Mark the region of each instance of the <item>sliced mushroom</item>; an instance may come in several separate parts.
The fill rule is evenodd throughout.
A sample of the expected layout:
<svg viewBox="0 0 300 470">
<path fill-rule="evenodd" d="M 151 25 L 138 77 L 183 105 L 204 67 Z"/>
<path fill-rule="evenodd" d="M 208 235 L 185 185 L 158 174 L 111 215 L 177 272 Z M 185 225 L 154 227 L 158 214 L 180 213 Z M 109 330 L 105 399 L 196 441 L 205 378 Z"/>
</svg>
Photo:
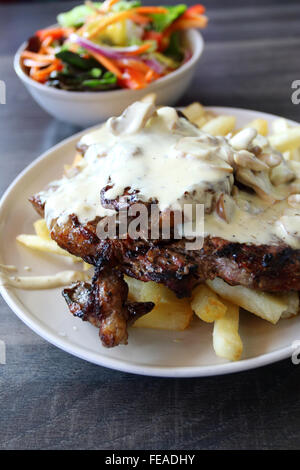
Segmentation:
<svg viewBox="0 0 300 470">
<path fill-rule="evenodd" d="M 209 168 L 214 169 L 217 171 L 223 171 L 227 173 L 232 173 L 234 168 L 227 162 L 223 147 L 219 143 L 218 138 L 204 134 L 196 137 L 182 137 L 175 145 L 175 149 L 180 152 L 181 157 L 193 157 L 203 161 L 203 165 Z M 228 148 L 228 152 L 230 152 L 230 148 L 227 144 Z"/>
<path fill-rule="evenodd" d="M 270 177 L 271 182 L 276 186 L 283 184 L 288 183 L 294 180 L 296 176 L 294 172 L 290 169 L 287 163 L 283 159 L 279 166 L 277 166 L 271 170 Z"/>
<path fill-rule="evenodd" d="M 300 181 L 296 181 L 292 183 L 289 186 L 289 190 L 290 194 L 296 194 L 300 193 Z"/>
<path fill-rule="evenodd" d="M 266 172 L 254 172 L 248 168 L 244 168 L 238 167 L 236 174 L 236 179 L 240 182 L 251 188 L 263 199 L 273 204 L 277 200 L 281 200 L 283 197 L 277 194 L 276 193 L 275 189 L 272 185 Z"/>
<path fill-rule="evenodd" d="M 271 168 L 277 167 L 281 163 L 283 159 L 282 155 L 278 152 L 274 150 L 270 153 L 262 153 L 259 155 L 259 159 L 265 163 Z"/>
<path fill-rule="evenodd" d="M 156 111 L 154 105 L 150 102 L 135 102 L 126 109 L 121 116 L 117 117 L 113 117 L 108 120 L 106 125 L 111 133 L 115 135 L 123 135 L 133 134 L 139 131 L 144 128 L 147 122 L 151 117 L 155 115 Z"/>
<path fill-rule="evenodd" d="M 235 209 L 235 205 L 234 202 L 231 197 L 222 193 L 219 197 L 216 204 L 216 212 L 220 218 L 224 220 L 228 224 L 231 220 Z"/>
<path fill-rule="evenodd" d="M 236 152 L 234 156 L 234 160 L 237 165 L 242 167 L 244 168 L 248 168 L 255 171 L 265 171 L 269 169 L 268 165 L 262 161 L 257 158 L 254 154 L 246 150 L 241 150 L 237 152 Z"/>
<path fill-rule="evenodd" d="M 212 152 L 216 152 L 217 148 L 216 144 L 209 143 L 202 140 L 197 137 L 183 137 L 175 144 L 175 148 L 181 152 L 183 157 L 191 156 L 205 160 L 209 159 Z"/>
<path fill-rule="evenodd" d="M 292 207 L 298 209 L 300 209 L 300 194 L 293 194 L 288 197 L 288 204 Z"/>
<path fill-rule="evenodd" d="M 284 215 L 276 222 L 278 235 L 288 244 L 295 248 L 300 248 L 300 214 L 295 213 L 293 214 Z"/>
<path fill-rule="evenodd" d="M 177 112 L 174 108 L 170 107 L 163 107 L 158 110 L 157 114 L 161 117 L 169 130 L 174 130 L 177 128 L 179 121 L 179 117 Z"/>
<path fill-rule="evenodd" d="M 255 137 L 256 137 L 257 133 L 256 129 L 252 128 L 245 128 L 232 137 L 229 142 L 235 150 L 239 150 L 248 149 L 249 146 L 252 142 Z"/>
<path fill-rule="evenodd" d="M 239 193 L 239 189 L 238 188 L 236 185 L 233 185 L 232 190 L 232 197 L 234 197 L 234 198 L 238 197 Z"/>
</svg>

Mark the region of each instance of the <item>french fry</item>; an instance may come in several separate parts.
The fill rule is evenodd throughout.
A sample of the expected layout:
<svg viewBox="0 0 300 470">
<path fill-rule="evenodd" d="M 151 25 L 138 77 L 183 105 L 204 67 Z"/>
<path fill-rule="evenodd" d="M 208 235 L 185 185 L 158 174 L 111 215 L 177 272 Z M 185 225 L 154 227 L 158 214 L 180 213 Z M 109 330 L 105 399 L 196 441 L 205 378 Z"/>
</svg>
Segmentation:
<svg viewBox="0 0 300 470">
<path fill-rule="evenodd" d="M 289 151 L 290 156 L 289 160 L 293 161 L 300 162 L 300 148 L 298 148 L 294 150 L 290 152 Z"/>
<path fill-rule="evenodd" d="M 216 136 L 224 136 L 233 131 L 235 127 L 236 123 L 236 118 L 233 116 L 228 116 L 222 115 L 217 117 L 216 117 L 207 122 L 201 129 L 209 134 Z"/>
<path fill-rule="evenodd" d="M 193 313 L 190 304 L 189 299 L 178 299 L 173 292 L 164 286 L 151 282 L 146 283 L 132 278 L 124 277 L 129 286 L 129 298 L 132 300 L 142 302 L 151 301 L 155 303 L 154 309 L 149 313 L 138 319 L 133 326 L 139 328 L 149 328 L 166 330 L 181 331 L 185 329 L 189 326 Z"/>
<path fill-rule="evenodd" d="M 139 328 L 148 328 L 165 330 L 176 331 L 184 331 L 189 325 L 193 315 L 193 312 L 187 299 L 177 299 L 172 303 L 161 303 L 154 307 L 154 309 L 149 313 L 143 316 L 136 321 L 133 326 Z"/>
<path fill-rule="evenodd" d="M 288 128 L 286 131 L 278 134 L 271 135 L 269 138 L 271 145 L 281 152 L 296 150 L 300 145 L 300 126 L 298 127 Z"/>
<path fill-rule="evenodd" d="M 6 274 L 0 273 L 0 283 L 7 286 L 27 290 L 36 290 L 51 289 L 68 285 L 73 282 L 78 281 L 86 281 L 87 279 L 86 274 L 81 271 L 64 271 L 53 275 L 39 276 L 9 276 Z"/>
<path fill-rule="evenodd" d="M 297 292 L 289 292 L 289 293 L 285 295 L 287 296 L 288 304 L 287 309 L 282 313 L 281 318 L 290 318 L 297 315 L 299 312 L 299 293 Z"/>
<path fill-rule="evenodd" d="M 216 279 L 206 281 L 207 285 L 221 297 L 226 300 L 232 302 L 254 314 L 274 324 L 276 324 L 284 311 L 288 308 L 288 299 L 286 295 L 274 295 L 245 287 L 240 285 L 236 286 L 231 286 L 219 278 L 214 278 Z"/>
<path fill-rule="evenodd" d="M 229 302 L 225 301 L 224 302 L 227 308 L 225 315 L 221 318 L 216 320 L 214 323 L 213 336 L 213 345 L 216 355 L 220 357 L 225 358 L 231 361 L 236 361 L 240 359 L 243 349 L 243 344 L 238 332 L 239 322 L 239 307 Z"/>
<path fill-rule="evenodd" d="M 127 282 L 129 289 L 129 298 L 135 301 L 142 302 L 152 301 L 156 304 L 160 302 L 163 292 L 163 286 L 160 285 L 154 282 L 145 282 L 132 278 L 125 276 L 125 281 Z"/>
<path fill-rule="evenodd" d="M 198 126 L 196 127 L 203 128 L 204 125 L 210 121 L 215 118 L 215 114 L 214 116 L 211 112 L 206 112 L 203 116 L 193 122 L 193 123 Z"/>
<path fill-rule="evenodd" d="M 203 115 L 203 116 L 192 122 L 198 127 L 201 128 L 210 120 L 205 116 L 207 115 Z"/>
<path fill-rule="evenodd" d="M 275 134 L 279 134 L 284 132 L 289 129 L 289 126 L 287 120 L 284 118 L 280 118 L 274 120 L 271 127 L 272 127 L 272 133 Z"/>
<path fill-rule="evenodd" d="M 48 240 L 36 235 L 28 235 L 22 234 L 16 237 L 17 241 L 27 247 L 38 251 L 47 252 L 67 257 L 71 259 L 75 262 L 79 262 L 83 260 L 74 256 L 69 253 L 58 246 L 56 242 L 52 239 Z"/>
<path fill-rule="evenodd" d="M 268 123 L 266 120 L 259 118 L 257 118 L 250 122 L 245 126 L 245 128 L 249 128 L 250 127 L 256 129 L 258 133 L 264 136 L 267 136 L 269 131 L 268 130 Z"/>
<path fill-rule="evenodd" d="M 205 113 L 205 109 L 199 102 L 195 102 L 182 109 L 184 114 L 190 121 L 194 123 L 201 118 L 204 118 Z"/>
<path fill-rule="evenodd" d="M 46 240 L 51 240 L 51 238 L 49 230 L 46 223 L 45 219 L 40 219 L 33 223 L 34 227 L 34 229 L 36 233 L 36 235 Z"/>
<path fill-rule="evenodd" d="M 74 159 L 72 163 L 72 166 L 75 167 L 82 161 L 83 157 L 80 153 L 77 152 Z"/>
<path fill-rule="evenodd" d="M 192 296 L 191 306 L 196 315 L 202 320 L 209 323 L 213 322 L 218 319 L 222 318 L 225 314 L 227 309 L 226 305 L 220 299 L 217 294 L 204 284 L 201 284 L 194 289 Z"/>
</svg>

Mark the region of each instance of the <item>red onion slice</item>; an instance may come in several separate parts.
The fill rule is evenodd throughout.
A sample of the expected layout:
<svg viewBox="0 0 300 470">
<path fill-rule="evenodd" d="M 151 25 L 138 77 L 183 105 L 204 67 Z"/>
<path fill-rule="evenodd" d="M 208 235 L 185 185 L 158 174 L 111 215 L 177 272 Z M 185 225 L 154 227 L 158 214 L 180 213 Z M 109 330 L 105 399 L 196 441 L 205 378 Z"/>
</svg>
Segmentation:
<svg viewBox="0 0 300 470">
<path fill-rule="evenodd" d="M 127 55 L 125 54 L 134 52 L 139 49 L 140 46 L 136 46 L 136 45 L 128 47 L 114 47 L 114 48 L 107 46 L 100 45 L 96 44 L 89 40 L 81 37 L 73 33 L 69 38 L 69 40 L 76 43 L 80 46 L 92 52 L 102 54 L 102 55 L 112 59 L 120 59 Z"/>
<path fill-rule="evenodd" d="M 108 58 L 117 60 L 122 59 L 129 59 L 138 61 L 143 62 L 159 74 L 163 73 L 166 67 L 157 60 L 152 58 L 148 58 L 144 56 L 135 56 L 125 55 L 128 53 L 136 51 L 140 46 L 136 46 L 113 48 L 108 46 L 98 45 L 87 39 L 81 37 L 73 33 L 69 38 L 69 40 L 76 43 L 83 48 L 92 52 L 101 54 Z"/>
</svg>

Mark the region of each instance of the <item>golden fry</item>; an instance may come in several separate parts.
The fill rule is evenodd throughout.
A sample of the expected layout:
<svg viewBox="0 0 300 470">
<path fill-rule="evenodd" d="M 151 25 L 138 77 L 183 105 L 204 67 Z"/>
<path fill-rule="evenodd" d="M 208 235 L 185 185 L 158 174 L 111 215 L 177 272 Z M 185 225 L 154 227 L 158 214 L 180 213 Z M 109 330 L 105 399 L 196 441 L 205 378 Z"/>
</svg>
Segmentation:
<svg viewBox="0 0 300 470">
<path fill-rule="evenodd" d="M 58 246 L 56 242 L 52 239 L 48 240 L 36 235 L 27 235 L 23 234 L 16 237 L 17 241 L 25 246 L 38 251 L 49 252 L 55 254 L 61 255 L 72 259 L 75 262 L 79 262 L 83 260 L 74 256 L 69 253 Z"/>
<path fill-rule="evenodd" d="M 127 277 L 125 279 L 129 286 L 129 298 L 132 300 L 142 302 L 151 301 L 155 303 L 155 307 L 151 312 L 137 320 L 134 324 L 134 327 L 160 329 L 167 330 L 180 331 L 185 329 L 189 326 L 193 313 L 190 304 L 189 299 L 178 299 L 175 294 L 166 287 L 153 282 L 144 282 Z"/>
<path fill-rule="evenodd" d="M 228 116 L 222 115 L 208 121 L 202 128 L 202 130 L 212 135 L 217 136 L 224 136 L 233 131 L 235 127 L 236 123 L 236 118 L 233 116 Z"/>
<path fill-rule="evenodd" d="M 216 293 L 204 284 L 203 284 L 196 287 L 193 292 L 192 297 L 191 306 L 196 315 L 202 320 L 209 323 L 221 318 L 225 315 L 227 308 L 225 304 L 221 300 Z"/>
<path fill-rule="evenodd" d="M 236 304 L 254 314 L 276 325 L 282 314 L 288 308 L 288 297 L 285 295 L 276 295 L 252 289 L 239 285 L 235 286 L 231 286 L 221 279 L 216 277 L 215 279 L 206 281 L 207 285 L 225 300 L 234 302 Z"/>
<path fill-rule="evenodd" d="M 220 357 L 225 358 L 231 361 L 235 361 L 240 359 L 243 349 L 243 344 L 238 332 L 239 322 L 239 307 L 230 302 L 224 301 L 227 307 L 225 315 L 221 318 L 216 320 L 214 324 L 213 337 L 213 346 L 216 354 Z"/>
</svg>

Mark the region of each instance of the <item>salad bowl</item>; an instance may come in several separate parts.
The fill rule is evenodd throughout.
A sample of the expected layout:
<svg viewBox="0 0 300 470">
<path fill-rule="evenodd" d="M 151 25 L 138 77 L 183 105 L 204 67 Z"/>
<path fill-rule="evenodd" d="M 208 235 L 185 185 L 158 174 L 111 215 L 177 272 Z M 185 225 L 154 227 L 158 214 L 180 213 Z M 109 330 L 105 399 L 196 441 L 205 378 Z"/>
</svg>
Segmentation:
<svg viewBox="0 0 300 470">
<path fill-rule="evenodd" d="M 92 2 L 77 6 L 66 12 L 57 15 L 57 24 L 37 31 L 17 51 L 14 62 L 15 71 L 30 93 L 40 106 L 57 119 L 81 126 L 89 126 L 104 120 L 113 115 L 118 115 L 133 102 L 138 100 L 147 94 L 155 94 L 157 105 L 174 104 L 190 85 L 197 62 L 202 54 L 204 45 L 202 36 L 196 30 L 205 28 L 207 22 L 203 5 L 188 6 L 183 4 L 168 6 L 143 6 L 140 0 L 106 0 L 102 3 Z"/>
<path fill-rule="evenodd" d="M 59 120 L 80 126 L 85 127 L 101 122 L 111 116 L 120 114 L 128 105 L 149 93 L 156 93 L 156 103 L 159 105 L 167 104 L 172 106 L 182 96 L 189 86 L 192 80 L 197 63 L 203 53 L 204 43 L 201 33 L 195 30 L 188 30 L 183 33 L 185 46 L 189 49 L 191 56 L 189 60 L 183 64 L 177 69 L 165 76 L 151 83 L 145 88 L 137 90 L 125 89 L 112 90 L 112 91 L 85 92 L 69 91 L 49 87 L 35 81 L 26 74 L 21 64 L 21 55 L 27 44 L 23 43 L 16 53 L 14 60 L 14 66 L 16 73 L 36 102 L 47 112 Z"/>
</svg>

